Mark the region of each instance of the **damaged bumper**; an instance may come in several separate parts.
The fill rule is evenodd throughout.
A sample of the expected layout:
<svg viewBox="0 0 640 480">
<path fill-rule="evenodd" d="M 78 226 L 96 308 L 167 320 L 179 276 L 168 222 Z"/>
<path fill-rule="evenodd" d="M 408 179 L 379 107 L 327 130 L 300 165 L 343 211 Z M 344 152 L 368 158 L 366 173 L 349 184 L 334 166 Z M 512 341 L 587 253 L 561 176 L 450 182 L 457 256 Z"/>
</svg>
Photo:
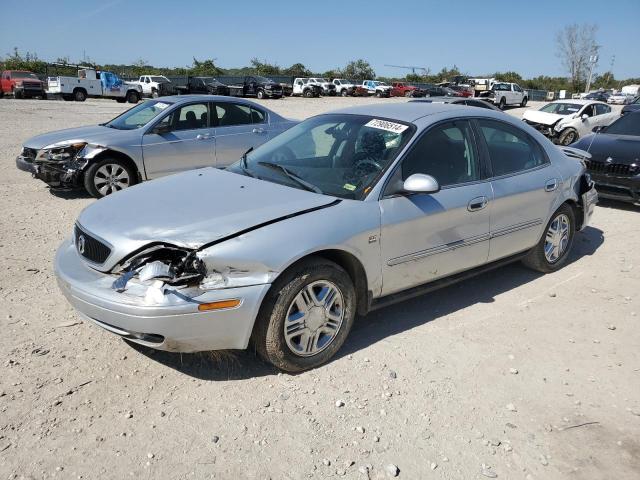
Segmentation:
<svg viewBox="0 0 640 480">
<path fill-rule="evenodd" d="M 255 319 L 263 298 L 270 286 L 266 284 L 206 291 L 195 288 L 169 287 L 161 291 L 151 292 L 152 287 L 131 281 L 125 292 L 120 293 L 112 288 L 116 276 L 99 272 L 87 266 L 80 258 L 71 240 L 64 242 L 56 254 L 55 271 L 59 286 L 68 301 L 85 317 L 105 329 L 134 342 L 160 350 L 190 352 L 223 349 L 243 349 L 247 347 Z M 231 300 L 239 300 L 239 304 L 232 308 L 202 311 L 198 308 L 202 304 Z"/>
<path fill-rule="evenodd" d="M 556 138 L 559 134 L 554 129 L 554 125 L 548 125 L 536 122 L 534 122 L 527 120 L 523 121 L 547 137 L 552 140 Z"/>
</svg>

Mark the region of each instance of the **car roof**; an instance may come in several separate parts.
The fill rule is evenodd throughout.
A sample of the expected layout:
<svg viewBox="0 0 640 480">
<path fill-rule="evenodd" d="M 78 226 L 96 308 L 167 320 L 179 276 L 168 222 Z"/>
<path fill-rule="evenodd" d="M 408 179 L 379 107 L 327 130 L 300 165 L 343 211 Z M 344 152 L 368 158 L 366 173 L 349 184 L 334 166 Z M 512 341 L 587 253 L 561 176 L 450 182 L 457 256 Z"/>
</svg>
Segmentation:
<svg viewBox="0 0 640 480">
<path fill-rule="evenodd" d="M 600 103 L 604 104 L 604 102 L 590 100 L 580 99 L 567 99 L 563 100 L 556 100 L 549 103 L 557 103 L 576 104 L 583 105 L 595 103 Z"/>
<path fill-rule="evenodd" d="M 176 95 L 159 97 L 153 100 L 161 101 L 165 100 L 177 104 L 195 101 L 230 101 L 258 106 L 258 104 L 240 97 L 232 97 L 221 95 L 192 94 L 191 94 L 185 95 Z M 197 78 L 204 78 L 202 77 L 194 77 Z M 263 109 L 265 107 L 259 106 Z"/>
<path fill-rule="evenodd" d="M 492 109 L 480 109 L 474 106 L 454 105 L 447 103 L 407 102 L 406 103 L 384 104 L 374 104 L 351 107 L 337 110 L 329 113 L 363 115 L 393 119 L 408 122 L 414 122 L 421 118 L 431 115 L 450 112 L 456 116 L 465 115 L 476 116 L 481 112 L 489 117 L 494 117 Z"/>
</svg>

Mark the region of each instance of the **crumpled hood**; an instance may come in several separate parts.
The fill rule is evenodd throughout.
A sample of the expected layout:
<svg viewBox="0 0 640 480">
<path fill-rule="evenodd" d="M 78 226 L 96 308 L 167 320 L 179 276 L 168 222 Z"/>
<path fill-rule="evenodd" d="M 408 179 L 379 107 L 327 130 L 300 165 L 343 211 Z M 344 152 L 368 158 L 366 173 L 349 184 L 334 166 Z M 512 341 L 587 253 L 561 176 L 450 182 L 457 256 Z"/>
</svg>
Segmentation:
<svg viewBox="0 0 640 480">
<path fill-rule="evenodd" d="M 526 120 L 537 123 L 550 126 L 557 122 L 558 120 L 567 119 L 571 116 L 566 115 L 562 115 L 540 111 L 541 110 L 528 110 L 524 112 L 523 117 Z"/>
<path fill-rule="evenodd" d="M 119 130 L 98 125 L 93 126 L 83 127 L 60 130 L 32 137 L 23 143 L 26 148 L 41 149 L 46 146 L 57 143 L 77 143 L 81 142 L 94 143 L 102 145 L 115 135 L 121 134 L 128 131 Z"/>
<path fill-rule="evenodd" d="M 196 248 L 275 219 L 331 204 L 336 198 L 220 170 L 211 167 L 186 172 L 143 183 L 103 198 L 86 208 L 79 216 L 78 222 L 86 233 L 100 238 L 113 246 L 113 252 L 105 263 L 98 269 L 108 271 L 120 260 L 132 252 L 153 242 L 162 242 L 190 248 Z"/>
</svg>

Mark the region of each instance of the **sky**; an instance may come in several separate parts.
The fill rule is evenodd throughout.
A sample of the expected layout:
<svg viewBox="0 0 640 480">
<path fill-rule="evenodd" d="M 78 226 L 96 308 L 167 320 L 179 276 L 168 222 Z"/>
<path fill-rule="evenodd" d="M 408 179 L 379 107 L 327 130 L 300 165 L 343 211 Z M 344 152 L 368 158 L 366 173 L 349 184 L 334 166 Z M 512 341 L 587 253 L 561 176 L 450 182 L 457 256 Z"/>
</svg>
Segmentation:
<svg viewBox="0 0 640 480">
<path fill-rule="evenodd" d="M 34 0 L 1 0 L 0 21 L 0 56 L 15 48 L 36 53 L 41 59 L 50 61 L 67 56 L 73 61 L 88 57 L 98 64 L 129 64 L 141 58 L 158 67 L 189 66 L 194 56 L 199 59 L 214 58 L 221 68 L 247 66 L 253 57 L 286 67 L 299 61 L 316 73 L 342 67 L 352 59 L 367 59 L 379 76 L 402 76 L 410 71 L 384 66 L 388 64 L 426 67 L 433 73 L 455 64 L 466 74 L 478 75 L 502 71 L 516 71 L 526 78 L 539 75 L 566 76 L 556 52 L 555 33 L 570 23 L 594 23 L 598 25 L 597 41 L 601 46 L 598 72 L 608 71 L 614 55 L 613 73 L 616 78 L 640 77 L 640 0 L 593 1 L 589 0 L 538 1 L 498 0 L 417 1 L 249 0 L 208 1 L 202 0 L 104 0 L 65 0 L 57 2 Z"/>
</svg>

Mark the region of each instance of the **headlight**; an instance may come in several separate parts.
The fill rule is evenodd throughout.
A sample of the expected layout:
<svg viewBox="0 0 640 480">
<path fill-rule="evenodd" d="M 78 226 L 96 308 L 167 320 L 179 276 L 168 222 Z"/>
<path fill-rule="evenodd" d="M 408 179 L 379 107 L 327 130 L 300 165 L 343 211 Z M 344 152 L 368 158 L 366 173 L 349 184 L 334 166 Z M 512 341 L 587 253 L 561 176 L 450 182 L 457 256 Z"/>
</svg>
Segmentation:
<svg viewBox="0 0 640 480">
<path fill-rule="evenodd" d="M 81 150 L 86 146 L 86 141 L 67 145 L 58 145 L 50 147 L 46 147 L 38 152 L 35 160 L 44 160 L 57 162 L 60 161 L 65 161 L 74 158 L 78 153 Z"/>
</svg>

